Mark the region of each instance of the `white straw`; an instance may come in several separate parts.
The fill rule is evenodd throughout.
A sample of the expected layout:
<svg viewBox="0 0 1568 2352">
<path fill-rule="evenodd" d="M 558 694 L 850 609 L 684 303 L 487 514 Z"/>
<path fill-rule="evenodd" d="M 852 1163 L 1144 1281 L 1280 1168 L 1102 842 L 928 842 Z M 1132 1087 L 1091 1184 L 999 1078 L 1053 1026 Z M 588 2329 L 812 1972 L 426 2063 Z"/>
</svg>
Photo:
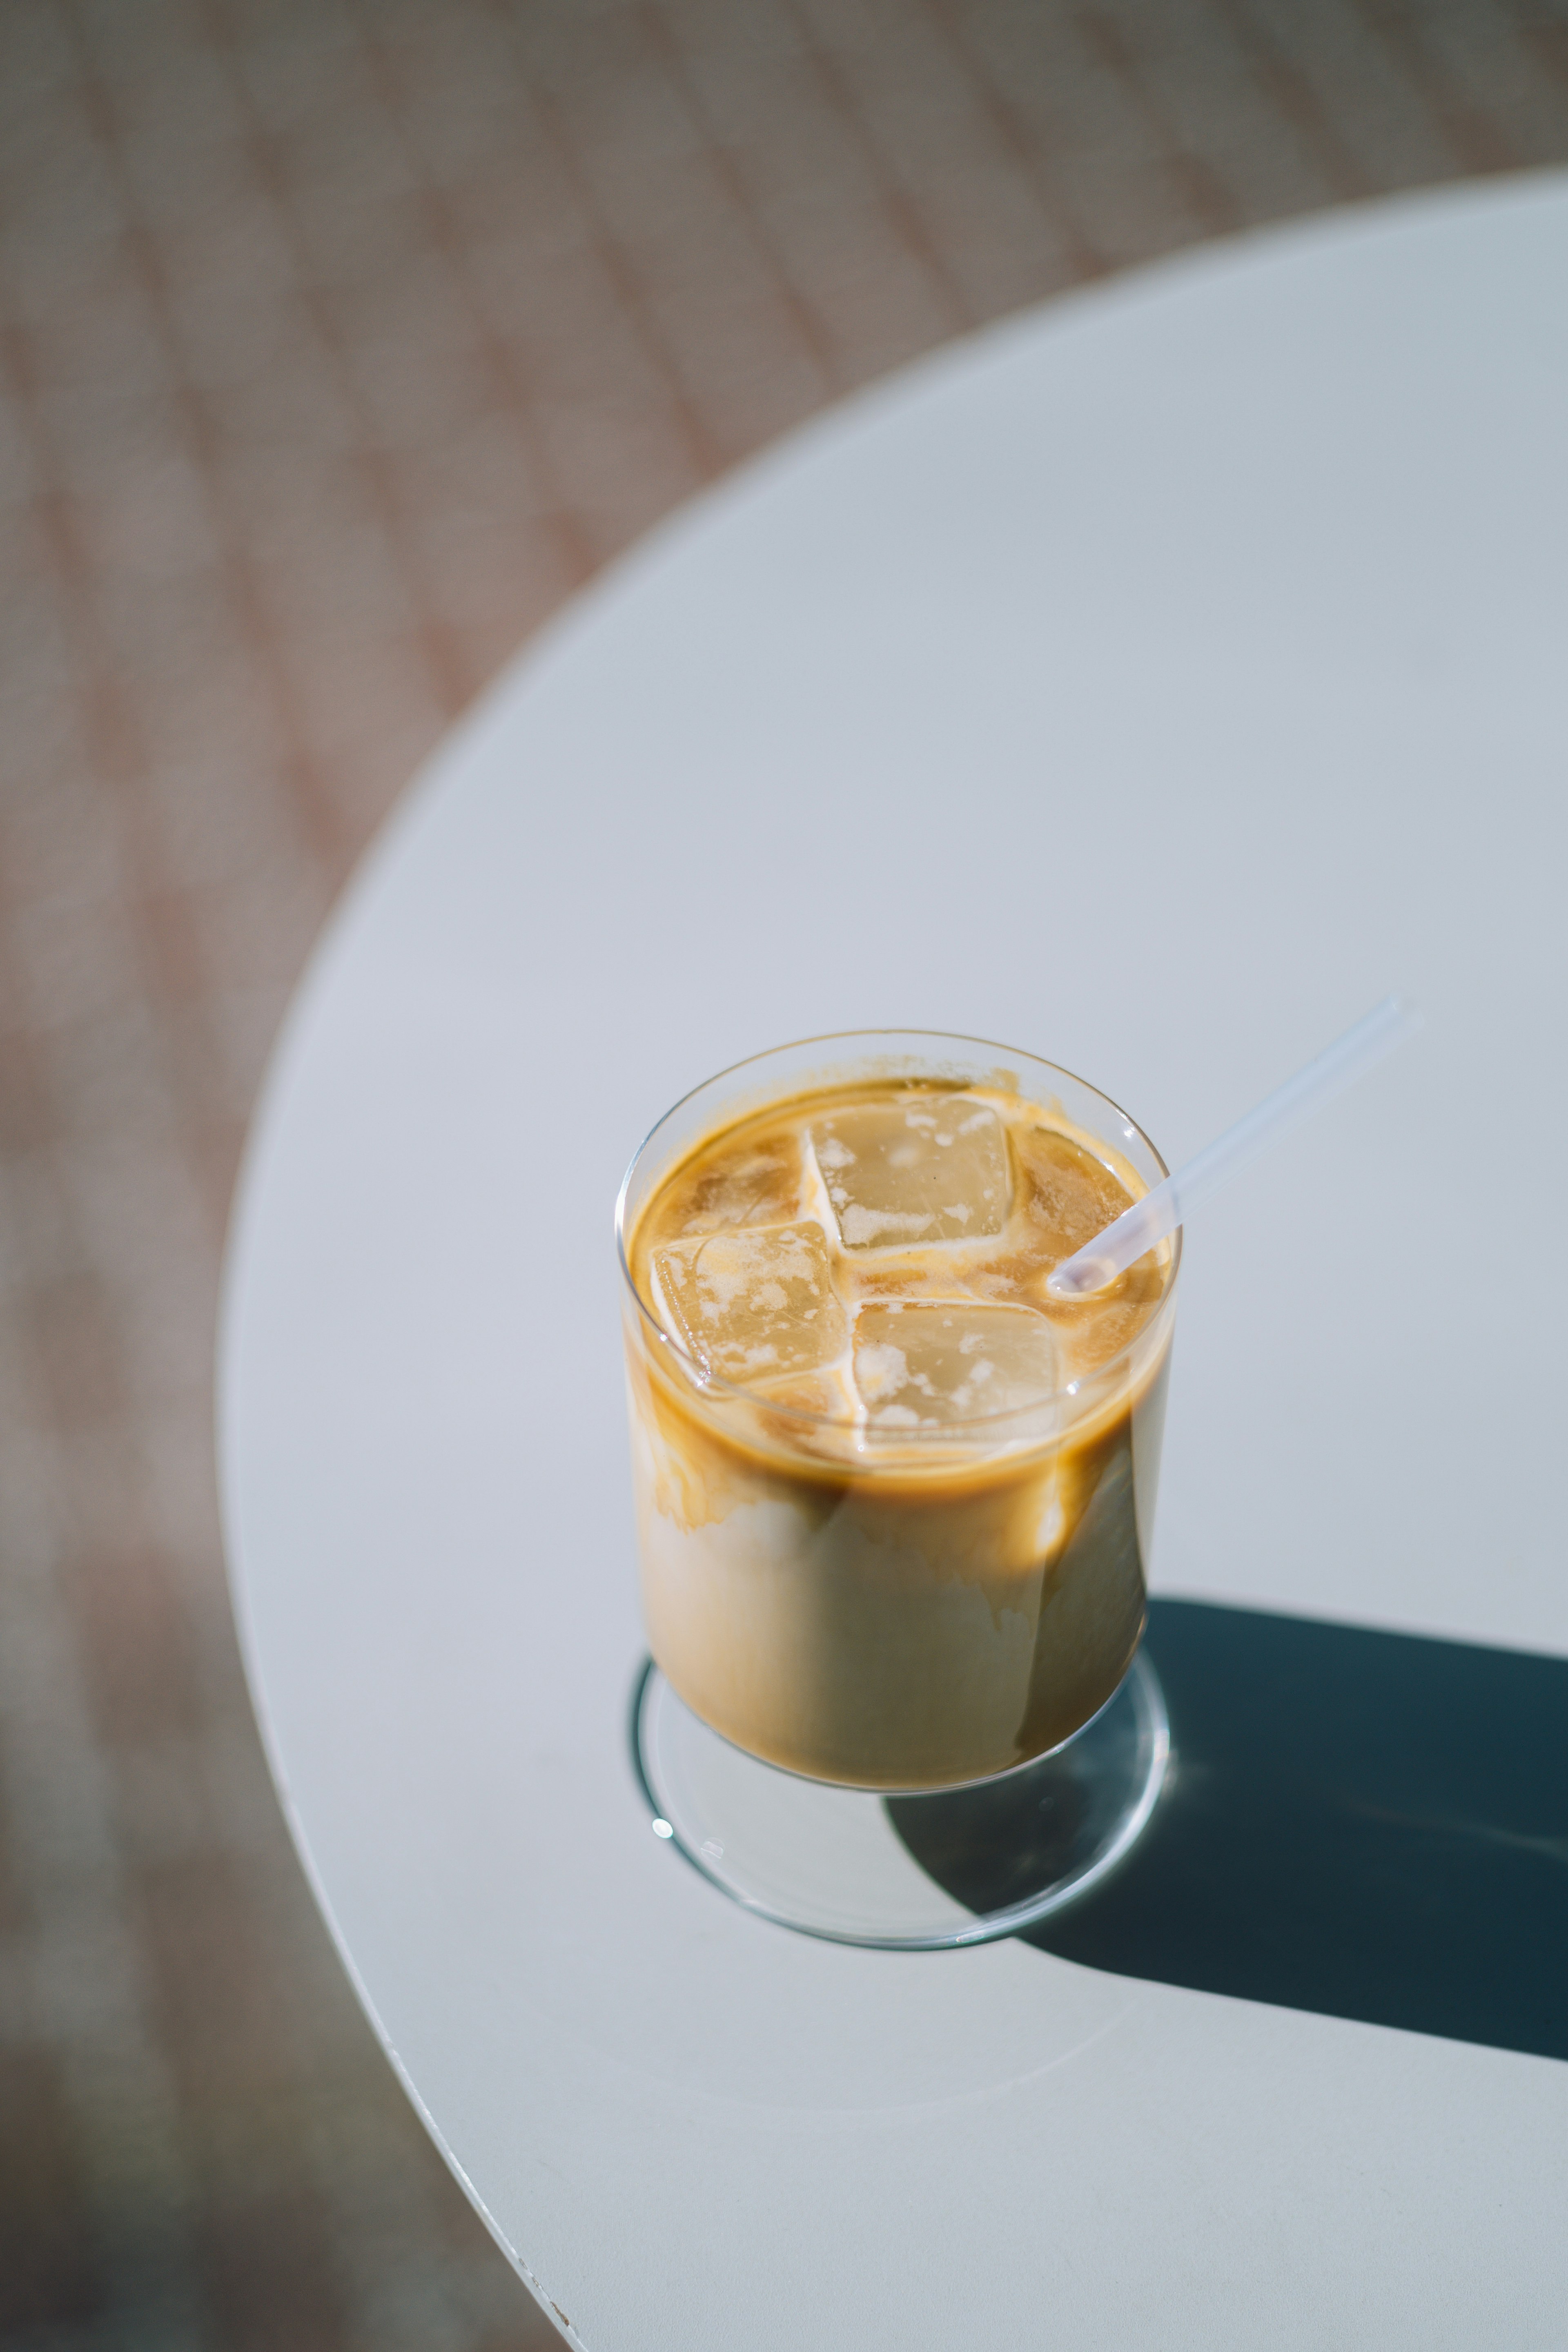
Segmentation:
<svg viewBox="0 0 1568 2352">
<path fill-rule="evenodd" d="M 1056 1298 L 1078 1298 L 1098 1291 L 1184 1223 L 1189 1213 L 1272 1142 L 1322 1105 L 1421 1025 L 1417 1011 L 1392 994 L 1183 1168 L 1172 1174 L 1051 1273 L 1045 1286 Z"/>
</svg>

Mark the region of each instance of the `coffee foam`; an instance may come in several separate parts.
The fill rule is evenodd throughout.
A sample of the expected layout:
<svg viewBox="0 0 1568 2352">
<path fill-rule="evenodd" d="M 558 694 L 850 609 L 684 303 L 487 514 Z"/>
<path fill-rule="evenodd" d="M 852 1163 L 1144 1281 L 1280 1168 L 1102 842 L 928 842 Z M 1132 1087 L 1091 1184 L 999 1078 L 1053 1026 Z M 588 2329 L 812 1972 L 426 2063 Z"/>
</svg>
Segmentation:
<svg viewBox="0 0 1568 2352">
<path fill-rule="evenodd" d="M 753 1403 L 758 1433 L 777 1441 L 795 1421 L 837 1424 L 852 1448 L 875 1423 L 879 1456 L 889 1449 L 900 1416 L 875 1412 L 854 1376 L 860 1309 L 911 1301 L 1025 1309 L 1049 1324 L 1057 1378 L 1050 1395 L 1082 1389 L 1131 1345 L 1157 1306 L 1170 1277 L 1174 1251 L 1167 1242 L 1092 1299 L 1058 1302 L 1044 1287 L 1050 1271 L 1140 1197 L 1147 1186 L 1125 1158 L 1052 1107 L 997 1088 L 883 1084 L 797 1097 L 701 1138 L 654 1189 L 629 1237 L 628 1262 L 636 1292 L 706 1389 L 739 1386 Z M 729 1364 L 695 1346 L 690 1323 L 672 1309 L 668 1273 L 661 1280 L 660 1254 L 684 1252 L 695 1238 L 729 1229 L 786 1232 L 807 1225 L 818 1228 L 834 1296 L 844 1313 L 845 1345 L 802 1378 L 791 1370 L 774 1378 L 766 1360 L 737 1381 Z M 850 1159 L 838 1129 L 893 1108 L 916 1135 L 971 1135 L 996 1123 L 1005 1139 L 1011 1193 L 998 1231 L 908 1241 L 895 1232 L 876 1247 L 844 1231 L 843 1180 Z M 995 1444 L 1030 1443 L 1026 1402 L 1015 1387 L 999 1409 L 976 1387 L 969 1412 L 947 1415 L 946 1430 L 990 1422 Z M 828 1428 L 806 1442 L 837 1452 Z"/>
</svg>

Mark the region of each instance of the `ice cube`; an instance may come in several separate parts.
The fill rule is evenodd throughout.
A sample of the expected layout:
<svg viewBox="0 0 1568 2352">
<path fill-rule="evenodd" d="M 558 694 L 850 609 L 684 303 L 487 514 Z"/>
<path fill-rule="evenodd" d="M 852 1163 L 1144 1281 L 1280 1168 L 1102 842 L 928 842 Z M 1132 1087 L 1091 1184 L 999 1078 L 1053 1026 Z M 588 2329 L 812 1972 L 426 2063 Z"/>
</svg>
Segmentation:
<svg viewBox="0 0 1568 2352">
<path fill-rule="evenodd" d="M 801 1213 L 802 1141 L 797 1130 L 741 1139 L 726 1149 L 699 1155 L 696 1168 L 676 1175 L 660 1206 L 663 1233 L 681 1239 L 742 1224 L 780 1225 L 800 1218 Z"/>
<path fill-rule="evenodd" d="M 808 1222 L 769 1228 L 741 1226 L 668 1244 L 653 1252 L 654 1303 L 662 1320 L 685 1350 L 708 1371 L 743 1385 L 814 1370 L 843 1353 L 848 1336 L 847 1318 L 831 1285 L 826 1237 L 819 1223 Z"/>
<path fill-rule="evenodd" d="M 856 1319 L 853 1358 L 854 1382 L 872 1425 L 894 1428 L 952 1423 L 1012 1412 L 1045 1402 L 1060 1384 L 1056 1343 L 1051 1323 L 1029 1308 L 967 1302 L 892 1301 L 862 1306 Z"/>
<path fill-rule="evenodd" d="M 862 1250 L 980 1238 L 999 1234 L 1006 1225 L 1011 1201 L 1007 1137 L 996 1111 L 969 1096 L 936 1094 L 897 1097 L 847 1108 L 818 1118 L 810 1127 L 813 1150 L 846 1249 Z"/>
</svg>

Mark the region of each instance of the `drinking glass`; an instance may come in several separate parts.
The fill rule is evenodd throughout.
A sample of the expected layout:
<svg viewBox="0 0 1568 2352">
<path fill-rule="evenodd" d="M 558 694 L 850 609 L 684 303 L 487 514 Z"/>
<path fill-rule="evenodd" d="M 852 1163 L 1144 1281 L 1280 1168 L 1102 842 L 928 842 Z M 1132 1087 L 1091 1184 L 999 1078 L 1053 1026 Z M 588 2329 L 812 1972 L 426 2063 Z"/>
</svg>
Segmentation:
<svg viewBox="0 0 1568 2352">
<path fill-rule="evenodd" d="M 1179 1260 L 1179 1234 L 1143 1264 L 1143 1296 L 1124 1343 L 1102 1362 L 1021 1408 L 914 1429 L 779 1402 L 704 1370 L 678 1345 L 634 1280 L 632 1243 L 643 1207 L 701 1140 L 736 1121 L 807 1095 L 900 1085 L 1003 1090 L 1064 1125 L 1136 1194 L 1168 1172 L 1154 1146 L 1124 1112 L 1084 1081 L 1037 1057 L 980 1040 L 889 1030 L 810 1040 L 749 1059 L 686 1096 L 653 1129 L 632 1162 L 617 1206 L 641 1583 L 652 1657 L 633 1696 L 632 1755 L 655 1832 L 732 1898 L 779 1923 L 839 1941 L 896 1948 L 940 1948 L 1009 1933 L 1081 1895 L 1115 1866 L 1153 1813 L 1168 1760 L 1168 1722 L 1153 1666 L 1138 1655 Z"/>
</svg>

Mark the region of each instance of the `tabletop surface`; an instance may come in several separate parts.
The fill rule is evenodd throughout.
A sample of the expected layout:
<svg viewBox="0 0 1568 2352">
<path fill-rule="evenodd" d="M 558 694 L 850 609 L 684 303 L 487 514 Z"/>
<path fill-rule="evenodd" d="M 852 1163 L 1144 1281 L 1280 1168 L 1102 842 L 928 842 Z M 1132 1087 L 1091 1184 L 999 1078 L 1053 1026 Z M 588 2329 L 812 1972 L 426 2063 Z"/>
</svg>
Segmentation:
<svg viewBox="0 0 1568 2352">
<path fill-rule="evenodd" d="M 1568 2074 L 1547 2032 L 1421 2032 L 1116 1961 L 1022 1944 L 892 1957 L 817 1944 L 744 1916 L 652 1836 L 626 1754 L 625 1709 L 641 1658 L 610 1208 L 631 1150 L 670 1101 L 722 1066 L 791 1036 L 894 1023 L 998 1038 L 1082 1071 L 1130 1108 L 1175 1162 L 1396 984 L 1424 1004 L 1426 1031 L 1189 1231 L 1154 1570 L 1167 1629 L 1199 1622 L 1268 1628 L 1286 1619 L 1443 1637 L 1398 1654 L 1554 1676 L 1568 1651 L 1561 1450 L 1564 1250 L 1531 1222 L 1568 1149 L 1562 1071 L 1568 610 L 1568 181 L 1546 176 L 1370 209 L 1209 250 L 1007 323 L 847 404 L 676 518 L 566 613 L 453 736 L 371 856 L 318 951 L 283 1038 L 252 1144 L 230 1255 L 220 1433 L 230 1559 L 248 1665 L 280 1792 L 345 1961 L 408 2089 L 500 2242 L 561 2326 L 591 2352 L 977 2343 L 1224 2347 L 1560 2343 Z M 1277 1737 L 1299 1747 L 1317 1721 L 1310 1666 Z"/>
</svg>

